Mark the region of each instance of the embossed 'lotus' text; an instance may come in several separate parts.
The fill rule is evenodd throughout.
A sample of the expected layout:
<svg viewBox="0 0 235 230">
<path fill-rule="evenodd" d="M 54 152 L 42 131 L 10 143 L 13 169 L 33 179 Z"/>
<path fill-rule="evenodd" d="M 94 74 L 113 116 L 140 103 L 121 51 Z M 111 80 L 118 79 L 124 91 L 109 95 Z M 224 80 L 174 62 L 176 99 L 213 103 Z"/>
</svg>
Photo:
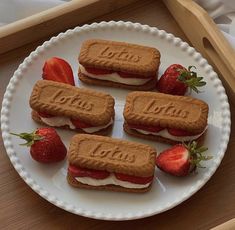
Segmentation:
<svg viewBox="0 0 235 230">
<path fill-rule="evenodd" d="M 158 114 L 158 115 L 174 117 L 187 118 L 187 117 L 189 114 L 189 112 L 180 108 L 178 108 L 171 102 L 167 103 L 167 104 L 159 106 L 158 104 L 157 106 L 157 101 L 153 99 L 146 105 L 146 106 L 143 111 L 143 113 L 148 114 Z"/>
<path fill-rule="evenodd" d="M 92 157 L 103 158 L 107 158 L 111 160 L 119 161 L 123 162 L 134 163 L 135 161 L 135 156 L 134 154 L 130 154 L 122 152 L 117 145 L 108 149 L 104 149 L 102 145 L 102 143 L 96 143 L 92 149 L 91 150 L 89 154 Z"/>
<path fill-rule="evenodd" d="M 108 59 L 128 62 L 137 63 L 140 61 L 141 57 L 142 56 L 137 55 L 125 48 L 122 48 L 119 50 L 118 51 L 113 49 L 109 46 L 105 46 L 101 51 L 98 57 Z"/>
<path fill-rule="evenodd" d="M 60 89 L 56 91 L 55 92 L 52 96 L 51 95 L 50 102 L 58 104 L 65 104 L 69 106 L 85 110 L 86 111 L 91 111 L 94 105 L 94 104 L 90 102 L 83 99 L 81 99 L 80 95 L 77 94 L 69 96 L 62 95 L 64 90 Z"/>
</svg>

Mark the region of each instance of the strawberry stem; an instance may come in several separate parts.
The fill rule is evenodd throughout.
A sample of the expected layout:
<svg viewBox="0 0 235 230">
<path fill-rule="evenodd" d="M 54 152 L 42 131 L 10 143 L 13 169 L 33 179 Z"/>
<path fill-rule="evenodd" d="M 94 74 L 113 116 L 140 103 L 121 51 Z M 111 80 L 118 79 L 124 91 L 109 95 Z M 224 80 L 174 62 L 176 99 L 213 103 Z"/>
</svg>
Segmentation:
<svg viewBox="0 0 235 230">
<path fill-rule="evenodd" d="M 35 142 L 43 139 L 43 137 L 37 134 L 36 133 L 37 130 L 33 131 L 35 132 L 29 133 L 21 133 L 17 134 L 15 133 L 11 133 L 9 134 L 14 135 L 20 137 L 20 138 L 25 140 L 27 142 L 20 144 L 20 145 L 29 147 L 33 145 Z"/>
<path fill-rule="evenodd" d="M 203 146 L 197 147 L 197 143 L 198 142 L 194 141 L 189 143 L 188 144 L 184 143 L 183 144 L 188 151 L 189 151 L 190 157 L 190 162 L 193 169 L 196 169 L 197 167 L 201 168 L 205 168 L 200 164 L 202 160 L 203 161 L 211 160 L 212 156 L 206 156 L 205 157 L 204 152 L 208 150 L 208 148 Z"/>
<path fill-rule="evenodd" d="M 205 83 L 207 82 L 203 81 L 203 77 L 198 77 L 196 72 L 191 70 L 193 69 L 191 68 L 197 68 L 194 66 L 189 66 L 187 70 L 183 69 L 177 69 L 177 71 L 181 74 L 178 76 L 178 80 L 184 83 L 191 89 L 197 93 L 198 93 L 202 92 L 198 90 L 198 87 L 201 87 L 207 84 Z"/>
</svg>

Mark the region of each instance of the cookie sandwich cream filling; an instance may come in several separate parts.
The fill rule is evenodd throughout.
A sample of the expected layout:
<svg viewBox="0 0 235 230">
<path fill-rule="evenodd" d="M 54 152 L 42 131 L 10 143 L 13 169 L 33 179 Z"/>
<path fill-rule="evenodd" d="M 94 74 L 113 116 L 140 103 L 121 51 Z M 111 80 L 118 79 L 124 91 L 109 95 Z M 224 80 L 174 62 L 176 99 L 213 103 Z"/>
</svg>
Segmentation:
<svg viewBox="0 0 235 230">
<path fill-rule="evenodd" d="M 87 76 L 88 77 L 100 80 L 104 80 L 119 83 L 129 85 L 143 85 L 147 83 L 149 81 L 153 79 L 153 76 L 151 76 L 148 78 L 143 78 L 125 77 L 125 78 L 121 76 L 118 72 L 115 72 L 103 74 L 96 74 L 88 72 L 85 68 L 85 67 L 80 64 L 80 69 L 81 73 Z"/>
<path fill-rule="evenodd" d="M 111 175 L 104 179 L 96 179 L 89 177 L 75 177 L 76 180 L 81 183 L 93 186 L 113 185 L 121 186 L 122 187 L 129 188 L 140 189 L 148 187 L 151 183 L 151 182 L 144 184 L 140 184 L 132 183 L 127 181 L 123 181 L 116 178 L 115 174 L 109 174 Z"/>
<path fill-rule="evenodd" d="M 152 132 L 141 129 L 131 128 L 130 126 L 128 126 L 132 129 L 142 134 L 149 135 L 159 136 L 165 138 L 175 141 L 184 142 L 192 141 L 198 139 L 201 135 L 202 137 L 203 133 L 207 130 L 205 128 L 204 131 L 200 133 L 195 135 L 185 136 L 176 136 L 169 133 L 167 129 L 164 129 L 158 132 Z"/>
<path fill-rule="evenodd" d="M 107 171 L 100 170 L 96 170 L 85 168 L 77 167 L 73 165 L 69 164 L 68 171 L 71 176 L 77 181 L 83 184 L 89 185 L 92 186 L 97 186 L 114 185 L 132 189 L 141 189 L 146 188 L 152 183 L 153 177 L 154 176 L 146 177 L 139 177 L 123 174 L 115 173 L 111 173 Z"/>
<path fill-rule="evenodd" d="M 108 127 L 109 126 L 113 124 L 113 119 L 111 118 L 110 122 L 107 124 L 102 126 L 88 127 L 85 128 L 81 127 L 76 127 L 72 122 L 70 118 L 62 116 L 44 117 L 43 117 L 39 115 L 40 119 L 46 124 L 50 126 L 57 127 L 65 126 L 69 126 L 70 129 L 76 129 L 78 128 L 82 130 L 87 133 L 92 133 L 97 132 Z"/>
</svg>

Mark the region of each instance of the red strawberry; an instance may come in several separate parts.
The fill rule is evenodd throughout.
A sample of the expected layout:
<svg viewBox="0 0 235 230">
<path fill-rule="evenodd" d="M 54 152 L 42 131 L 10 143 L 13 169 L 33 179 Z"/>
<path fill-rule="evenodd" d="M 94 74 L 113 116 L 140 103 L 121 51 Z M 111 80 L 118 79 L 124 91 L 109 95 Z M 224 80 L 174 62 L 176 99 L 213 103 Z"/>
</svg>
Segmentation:
<svg viewBox="0 0 235 230">
<path fill-rule="evenodd" d="M 165 172 L 175 176 L 184 176 L 188 175 L 191 171 L 196 170 L 196 167 L 203 167 L 200 165 L 200 161 L 212 159 L 211 158 L 210 156 L 204 156 L 203 153 L 208 149 L 205 147 L 197 147 L 197 142 L 193 141 L 194 142 L 187 144 L 189 145 L 183 144 L 178 144 L 164 151 L 157 156 L 156 160 L 156 164 L 158 168 Z"/>
<path fill-rule="evenodd" d="M 153 179 L 154 176 L 146 177 L 141 177 L 130 175 L 128 175 L 120 173 L 115 173 L 116 178 L 122 181 L 125 181 L 130 182 L 136 184 L 145 184 L 150 183 Z"/>
<path fill-rule="evenodd" d="M 114 73 L 113 72 L 112 70 L 100 69 L 87 67 L 86 68 L 85 67 L 86 71 L 92 74 L 98 75 L 102 75 Z"/>
<path fill-rule="evenodd" d="M 93 126 L 88 124 L 84 122 L 83 122 L 78 119 L 71 119 L 72 124 L 77 128 L 79 129 L 80 127 L 80 129 L 83 128 L 88 128 Z"/>
<path fill-rule="evenodd" d="M 10 133 L 17 136 L 27 141 L 26 143 L 20 145 L 25 145 L 29 147 L 30 147 L 30 153 L 33 159 L 39 162 L 44 163 L 52 163 L 62 161 L 66 156 L 67 151 L 65 146 L 61 140 L 55 129 L 51 128 L 38 128 L 38 129 L 31 133 L 22 133 L 18 134 Z"/>
<path fill-rule="evenodd" d="M 43 71 L 42 78 L 45 80 L 50 80 L 58 82 L 66 83 L 74 86 L 75 84 L 72 69 L 68 62 L 60 58 L 56 57 L 52 57 L 52 58 L 46 60 L 46 61 L 43 67 Z"/>
<path fill-rule="evenodd" d="M 70 164 L 68 168 L 69 173 L 74 177 L 90 177 L 96 179 L 103 179 L 107 178 L 110 174 L 109 172 L 102 170 L 95 170 L 91 169 L 83 168 L 76 166 Z"/>
<path fill-rule="evenodd" d="M 171 135 L 176 136 L 192 136 L 197 135 L 192 133 L 191 133 L 187 131 L 178 129 L 168 128 L 168 131 Z"/>
<path fill-rule="evenodd" d="M 189 66 L 188 69 L 187 69 L 181 65 L 177 64 L 171 64 L 165 71 L 158 82 L 157 83 L 157 90 L 162 93 L 177 95 L 183 95 L 187 92 L 188 87 L 198 93 L 200 92 L 197 88 L 197 87 L 201 87 L 205 85 L 207 83 L 204 81 L 202 81 L 203 77 L 198 77 L 196 72 L 190 70 L 193 68 L 197 68 L 193 66 Z"/>
<path fill-rule="evenodd" d="M 164 129 L 165 128 L 163 128 L 159 126 L 154 126 L 150 127 L 152 126 L 146 126 L 137 124 L 133 125 L 135 124 L 129 124 L 130 128 L 139 129 L 144 130 L 150 132 L 155 132 L 155 133 L 159 132 Z"/>
</svg>

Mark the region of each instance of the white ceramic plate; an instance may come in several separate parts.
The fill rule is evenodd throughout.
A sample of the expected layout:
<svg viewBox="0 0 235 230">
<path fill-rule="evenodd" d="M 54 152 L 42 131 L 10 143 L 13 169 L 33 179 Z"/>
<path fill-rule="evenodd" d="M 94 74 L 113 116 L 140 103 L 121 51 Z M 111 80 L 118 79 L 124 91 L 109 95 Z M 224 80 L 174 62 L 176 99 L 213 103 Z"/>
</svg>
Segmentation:
<svg viewBox="0 0 235 230">
<path fill-rule="evenodd" d="M 221 82 L 212 68 L 202 56 L 186 43 L 164 31 L 144 25 L 128 22 L 111 22 L 92 23 L 73 29 L 52 38 L 30 54 L 19 67 L 11 79 L 4 96 L 1 114 L 1 125 L 4 144 L 8 155 L 16 170 L 29 186 L 42 197 L 59 207 L 73 213 L 97 219 L 116 220 L 122 220 L 135 219 L 150 216 L 172 208 L 187 199 L 200 189 L 211 177 L 219 165 L 225 153 L 230 133 L 230 112 L 226 94 Z M 76 84 L 80 86 L 108 92 L 115 98 L 116 103 L 115 108 L 116 114 L 112 137 L 116 137 L 149 144 L 157 148 L 158 153 L 168 147 L 167 145 L 130 137 L 124 133 L 122 128 L 123 118 L 122 113 L 126 94 L 130 91 L 126 90 L 84 85 L 79 82 L 77 76 L 78 64 L 77 60 L 80 47 L 83 41 L 90 38 L 98 38 L 129 42 L 156 47 L 160 50 L 162 56 L 159 76 L 170 64 L 179 63 L 185 66 L 195 65 L 200 76 L 204 76 L 207 83 L 203 93 L 191 95 L 206 101 L 209 105 L 209 126 L 205 141 L 205 145 L 209 148 L 209 153 L 213 155 L 213 159 L 204 163 L 207 169 L 199 169 L 197 174 L 193 174 L 185 178 L 174 178 L 156 169 L 156 176 L 151 191 L 144 194 L 133 194 L 102 191 L 95 191 L 76 189 L 69 186 L 66 181 L 67 161 L 48 166 L 40 164 L 31 159 L 26 148 L 18 145 L 23 142 L 9 135 L 9 132 L 20 132 L 33 130 L 40 125 L 32 121 L 30 114 L 31 110 L 28 103 L 32 88 L 36 81 L 41 79 L 42 69 L 45 60 L 53 56 L 58 56 L 68 61 L 73 68 Z M 71 131 L 59 130 L 58 131 L 67 147 L 70 139 L 75 133 Z"/>
</svg>

